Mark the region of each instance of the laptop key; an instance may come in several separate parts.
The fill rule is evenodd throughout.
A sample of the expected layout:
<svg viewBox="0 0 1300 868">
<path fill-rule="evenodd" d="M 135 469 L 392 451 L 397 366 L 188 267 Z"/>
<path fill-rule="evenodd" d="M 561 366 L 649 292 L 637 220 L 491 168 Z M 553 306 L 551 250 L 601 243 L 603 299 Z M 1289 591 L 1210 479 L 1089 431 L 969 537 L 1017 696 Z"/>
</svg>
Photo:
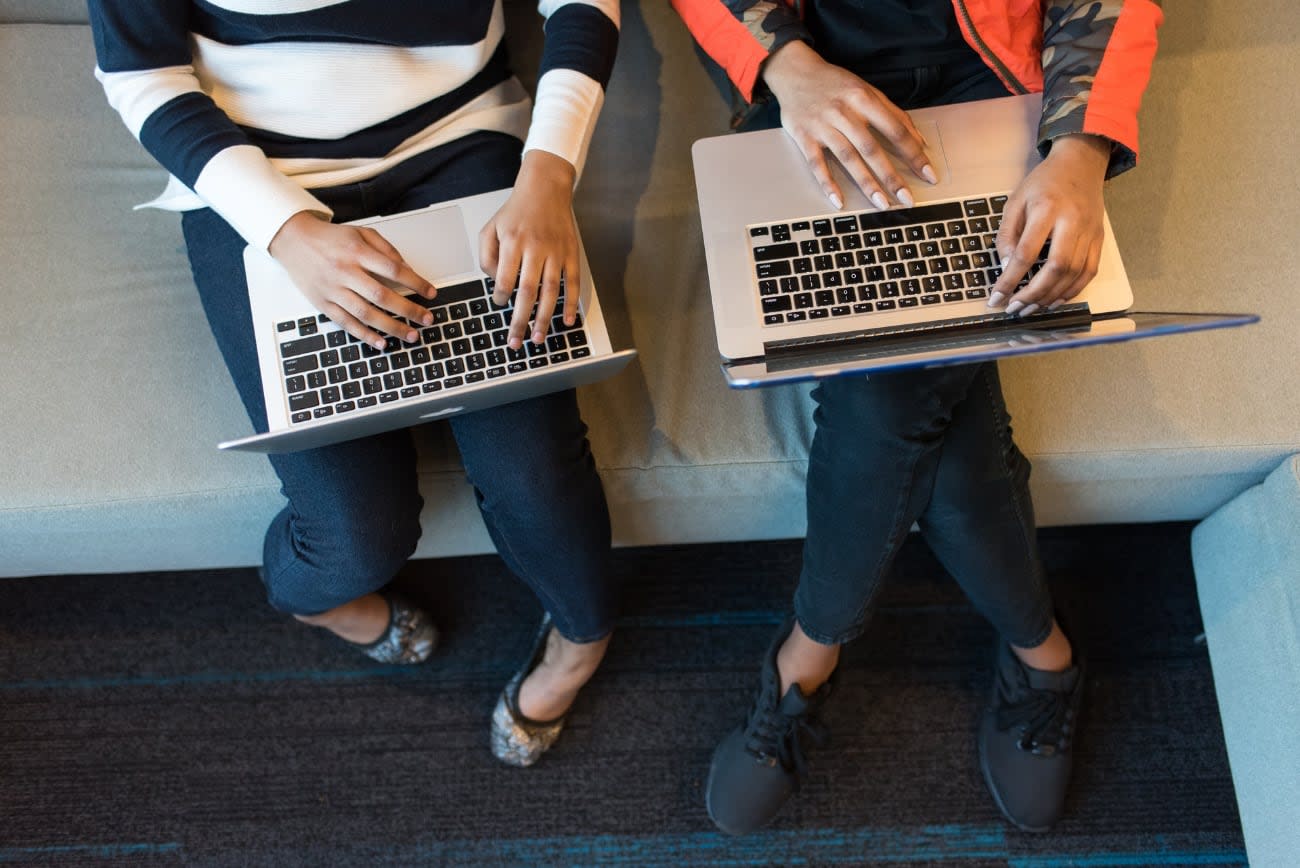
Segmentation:
<svg viewBox="0 0 1300 868">
<path fill-rule="evenodd" d="M 949 302 L 962 301 L 964 297 L 963 293 L 950 291 L 942 293 L 942 298 L 944 302 Z"/>
<path fill-rule="evenodd" d="M 465 379 L 467 384 L 480 382 L 484 381 L 486 376 L 484 371 L 480 370 L 466 374 Z"/>
<path fill-rule="evenodd" d="M 928 294 L 921 296 L 921 305 L 930 305 L 940 303 L 941 299 L 938 294 Z"/>
<path fill-rule="evenodd" d="M 872 312 L 874 307 L 871 302 L 859 302 L 861 303 L 854 304 L 852 309 L 854 314 L 863 314 Z"/>
<path fill-rule="evenodd" d="M 536 356 L 528 360 L 529 369 L 535 369 L 545 367 L 548 363 L 546 356 Z"/>
<path fill-rule="evenodd" d="M 325 348 L 325 338 L 319 335 L 315 335 L 310 337 L 283 342 L 279 345 L 281 357 L 286 359 L 308 353 L 313 353 Z"/>
<path fill-rule="evenodd" d="M 379 377 L 368 377 L 362 381 L 362 387 L 365 394 L 370 395 L 376 394 L 382 390 L 382 386 Z"/>
<path fill-rule="evenodd" d="M 359 408 L 366 408 L 374 406 L 377 404 L 377 398 L 373 395 L 367 395 L 357 400 L 357 404 Z"/>
<path fill-rule="evenodd" d="M 581 347 L 572 350 L 571 355 L 573 359 L 585 358 L 591 355 L 591 350 L 587 347 Z"/>
<path fill-rule="evenodd" d="M 362 392 L 360 384 L 356 382 L 347 382 L 341 386 L 342 395 L 346 399 L 355 399 L 361 396 Z"/>
<path fill-rule="evenodd" d="M 334 408 L 337 413 L 345 413 L 350 412 L 356 409 L 356 404 L 352 401 L 346 401 L 336 404 Z"/>
<path fill-rule="evenodd" d="M 423 384 L 422 389 L 423 393 L 428 394 L 440 391 L 443 387 L 441 382 L 427 382 Z"/>
<path fill-rule="evenodd" d="M 808 311 L 809 317 L 811 320 L 828 318 L 830 312 L 825 308 L 814 308 Z"/>
<path fill-rule="evenodd" d="M 772 261 L 758 264 L 756 271 L 758 277 L 761 279 L 784 276 L 791 273 L 791 264 L 787 261 Z"/>
<path fill-rule="evenodd" d="M 380 404 L 389 403 L 398 400 L 398 393 L 395 391 L 382 392 L 378 397 Z"/>
<path fill-rule="evenodd" d="M 495 379 L 503 376 L 507 373 L 504 366 L 487 369 L 487 375 L 488 379 Z"/>
<path fill-rule="evenodd" d="M 317 407 L 312 411 L 315 418 L 324 418 L 333 415 L 333 408 L 328 406 L 323 407 Z"/>
<path fill-rule="evenodd" d="M 520 373 L 527 370 L 527 363 L 523 361 L 517 361 L 515 362 L 511 362 L 507 367 L 508 373 Z"/>
<path fill-rule="evenodd" d="M 396 372 L 387 372 L 382 378 L 383 388 L 389 390 L 398 389 L 402 383 L 402 377 L 400 373 Z"/>
<path fill-rule="evenodd" d="M 887 299 L 876 302 L 876 310 L 892 310 L 896 308 L 896 301 Z"/>
<path fill-rule="evenodd" d="M 312 372 L 307 375 L 307 385 L 311 388 L 316 389 L 324 387 L 327 383 L 325 372 L 317 370 Z"/>
<path fill-rule="evenodd" d="M 319 363 L 315 355 L 308 356 L 299 356 L 285 360 L 283 364 L 283 369 L 286 376 L 291 376 L 306 373 L 317 369 Z"/>
<path fill-rule="evenodd" d="M 286 379 L 286 389 L 288 393 L 293 394 L 306 390 L 306 384 L 304 376 L 294 376 Z"/>
<path fill-rule="evenodd" d="M 289 405 L 291 412 L 297 412 L 305 410 L 309 410 L 319 405 L 320 401 L 317 392 L 306 392 L 290 396 L 289 401 Z"/>
<path fill-rule="evenodd" d="M 797 310 L 786 314 L 786 321 L 790 323 L 799 322 L 807 321 L 807 313 L 803 310 Z"/>
<path fill-rule="evenodd" d="M 780 313 L 764 314 L 764 325 L 775 325 L 782 324 L 785 318 L 783 314 Z"/>
<path fill-rule="evenodd" d="M 836 317 L 848 315 L 851 311 L 849 305 L 838 305 L 831 308 L 830 311 L 831 315 Z"/>
<path fill-rule="evenodd" d="M 410 398 L 415 397 L 421 394 L 421 389 L 417 386 L 411 386 L 401 389 L 400 394 L 401 398 Z"/>
<path fill-rule="evenodd" d="M 790 259 L 798 256 L 798 246 L 792 242 L 773 244 L 757 246 L 752 249 L 751 254 L 755 262 L 759 263 L 773 260 Z"/>
<path fill-rule="evenodd" d="M 912 297 L 904 296 L 898 300 L 899 308 L 906 308 L 918 306 L 919 302 L 918 298 L 913 296 Z"/>
<path fill-rule="evenodd" d="M 300 411 L 302 412 L 293 413 L 290 420 L 294 423 L 300 423 L 311 420 L 312 416 L 311 411 Z"/>
</svg>

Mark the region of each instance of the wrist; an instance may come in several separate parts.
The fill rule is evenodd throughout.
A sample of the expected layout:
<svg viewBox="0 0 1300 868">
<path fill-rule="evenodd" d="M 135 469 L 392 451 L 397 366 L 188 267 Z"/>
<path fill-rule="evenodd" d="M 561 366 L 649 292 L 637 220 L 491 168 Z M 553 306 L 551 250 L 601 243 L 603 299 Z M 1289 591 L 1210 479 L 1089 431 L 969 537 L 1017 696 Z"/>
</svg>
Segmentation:
<svg viewBox="0 0 1300 868">
<path fill-rule="evenodd" d="M 278 248 L 282 248 L 285 243 L 291 243 L 312 225 L 312 222 L 322 219 L 311 211 L 304 210 L 295 213 L 284 222 L 272 238 L 267 247 L 267 251 L 274 257 Z"/>
<path fill-rule="evenodd" d="M 759 76 L 780 102 L 782 91 L 788 84 L 806 76 L 813 65 L 821 63 L 821 58 L 811 46 L 802 40 L 793 40 L 777 48 L 762 64 Z"/>
<path fill-rule="evenodd" d="M 555 154 L 539 149 L 531 149 L 523 155 L 515 186 L 520 187 L 539 185 L 563 190 L 571 194 L 577 180 L 576 168 L 567 160 Z"/>
<path fill-rule="evenodd" d="M 1092 169 L 1104 178 L 1110 162 L 1112 151 L 1112 142 L 1104 137 L 1081 133 L 1071 133 L 1053 139 L 1048 156 L 1068 159 Z"/>
</svg>

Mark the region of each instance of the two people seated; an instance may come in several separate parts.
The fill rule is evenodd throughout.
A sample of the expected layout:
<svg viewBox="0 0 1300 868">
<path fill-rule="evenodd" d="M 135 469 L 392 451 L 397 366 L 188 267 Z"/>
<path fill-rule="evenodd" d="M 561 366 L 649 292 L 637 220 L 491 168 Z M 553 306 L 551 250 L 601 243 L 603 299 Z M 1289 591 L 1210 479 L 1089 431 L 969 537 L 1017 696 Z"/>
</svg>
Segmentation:
<svg viewBox="0 0 1300 868">
<path fill-rule="evenodd" d="M 546 37 L 533 101 L 507 67 L 501 0 L 395 7 L 372 0 L 274 0 L 251 7 L 240 0 L 161 0 L 143 17 L 131 0 L 90 0 L 99 78 L 112 105 L 173 180 L 157 205 L 179 211 L 196 287 L 227 367 L 256 428 L 266 425 L 241 254 L 247 244 L 270 252 L 314 305 L 350 334 L 379 348 L 431 314 L 406 296 L 437 294 L 378 233 L 345 222 L 503 188 L 514 191 L 482 233 L 479 256 L 500 304 L 515 297 L 509 346 L 543 342 L 554 311 L 571 323 L 576 312 L 578 243 L 571 202 L 615 59 L 619 20 L 617 0 L 542 0 Z M 830 700 L 840 648 L 865 630 L 875 594 L 913 523 L 999 634 L 995 680 L 979 729 L 982 771 L 998 809 L 1021 829 L 1047 830 L 1062 814 L 1084 682 L 1082 665 L 1058 619 L 1038 561 L 1027 462 L 1013 441 L 995 363 L 820 382 L 807 481 L 808 535 L 792 613 L 759 663 L 753 705 L 720 740 L 709 773 L 706 809 L 721 829 L 741 835 L 767 823 L 798 788 L 819 709 Z M 817 0 L 797 5 L 749 0 L 673 0 L 685 24 L 745 100 L 740 129 L 782 126 L 796 142 L 835 209 L 844 201 L 826 162 L 832 154 L 878 208 L 913 205 L 910 187 L 938 180 L 905 109 L 1044 90 L 1040 163 L 1009 199 L 997 239 L 1005 270 L 989 302 L 1017 314 L 1059 304 L 1079 293 L 1095 273 L 1102 239 L 1102 181 L 1136 162 L 1136 108 L 1152 61 L 1160 12 L 1149 0 L 1044 0 Z M 606 499 L 572 390 L 448 419 L 490 535 L 510 569 L 535 592 L 545 611 L 531 654 L 501 693 L 490 723 L 490 750 L 510 765 L 530 766 L 557 740 L 573 702 L 606 655 L 618 605 L 608 567 L 610 531 Z M 410 432 L 393 432 L 270 458 L 288 501 L 267 530 L 262 575 L 271 605 L 389 663 L 422 663 L 437 646 L 433 616 L 386 588 L 423 533 Z M 1050 238 L 1051 259 L 1023 288 L 1018 281 Z"/>
</svg>

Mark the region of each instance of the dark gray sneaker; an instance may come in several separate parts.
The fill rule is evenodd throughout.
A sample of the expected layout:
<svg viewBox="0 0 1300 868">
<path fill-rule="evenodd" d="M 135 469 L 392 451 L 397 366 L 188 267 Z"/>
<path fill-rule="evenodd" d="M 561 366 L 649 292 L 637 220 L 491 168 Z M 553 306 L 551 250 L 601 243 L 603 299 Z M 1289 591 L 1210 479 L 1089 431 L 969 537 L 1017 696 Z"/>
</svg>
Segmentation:
<svg viewBox="0 0 1300 868">
<path fill-rule="evenodd" d="M 1041 832 L 1049 830 L 1061 817 L 1072 767 L 1072 750 L 1084 686 L 1083 664 L 1077 658 L 1072 668 L 1060 673 L 1035 670 L 1022 663 L 1007 643 L 1001 642 L 996 656 L 994 685 L 980 724 L 978 742 L 982 774 L 996 805 L 1007 820 L 1024 831 Z"/>
<path fill-rule="evenodd" d="M 826 730 L 814 716 L 832 689 L 829 681 L 808 697 L 794 684 L 780 697 L 776 653 L 792 629 L 792 622 L 787 622 L 769 648 L 763 663 L 760 688 L 744 725 L 736 728 L 719 744 L 713 755 L 706 792 L 706 805 L 711 818 L 720 829 L 729 834 L 740 835 L 755 831 L 777 814 L 784 803 L 798 789 L 807 769 L 805 741 L 821 748 L 828 742 Z"/>
</svg>

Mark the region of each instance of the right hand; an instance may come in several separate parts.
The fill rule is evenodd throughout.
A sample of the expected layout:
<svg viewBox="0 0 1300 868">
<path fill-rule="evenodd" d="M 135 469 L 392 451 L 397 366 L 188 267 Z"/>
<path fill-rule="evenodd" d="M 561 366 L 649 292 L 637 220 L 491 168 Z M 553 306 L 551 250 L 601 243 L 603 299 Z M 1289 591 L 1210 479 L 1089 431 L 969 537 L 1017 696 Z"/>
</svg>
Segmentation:
<svg viewBox="0 0 1300 868">
<path fill-rule="evenodd" d="M 885 150 L 894 152 L 917 176 L 933 184 L 939 180 L 925 151 L 925 141 L 908 116 L 878 90 L 845 69 L 826 62 L 808 45 L 796 40 L 781 47 L 764 62 L 762 76 L 780 105 L 783 127 L 798 146 L 828 198 L 839 210 L 843 205 L 843 194 L 828 169 L 825 152 L 829 150 L 840 162 L 861 190 L 880 209 L 888 208 L 891 196 L 904 206 L 914 206 L 914 200 Z M 883 145 L 872 132 L 883 138 Z"/>
<path fill-rule="evenodd" d="M 392 317 L 397 314 L 417 324 L 432 325 L 432 313 L 381 282 L 381 278 L 408 288 L 426 298 L 434 298 L 436 289 L 406 264 L 398 250 L 372 228 L 333 224 L 311 212 L 301 211 L 286 221 L 269 244 L 269 253 L 285 267 L 297 287 L 314 306 L 349 333 L 382 351 L 387 333 L 409 343 L 419 338 L 414 329 Z"/>
</svg>

